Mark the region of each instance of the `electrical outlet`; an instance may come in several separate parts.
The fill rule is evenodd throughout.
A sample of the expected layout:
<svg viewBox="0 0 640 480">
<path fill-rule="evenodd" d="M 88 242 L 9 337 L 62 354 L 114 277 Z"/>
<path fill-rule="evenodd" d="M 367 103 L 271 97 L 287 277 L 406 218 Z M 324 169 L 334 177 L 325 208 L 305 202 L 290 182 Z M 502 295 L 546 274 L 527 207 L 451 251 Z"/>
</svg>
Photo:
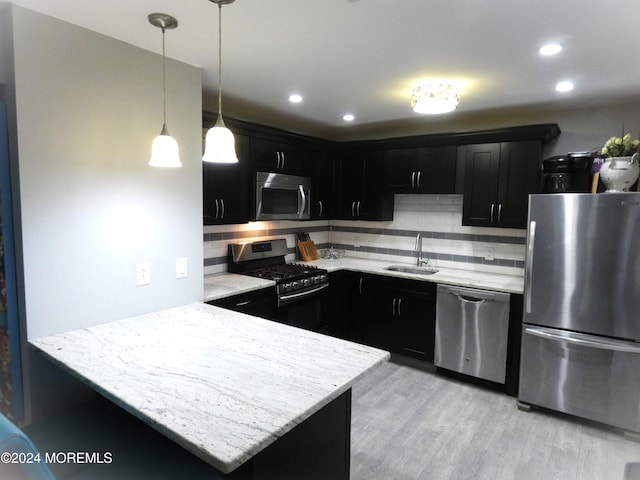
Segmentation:
<svg viewBox="0 0 640 480">
<path fill-rule="evenodd" d="M 150 266 L 148 262 L 136 263 L 136 285 L 141 286 L 150 284 Z"/>
<path fill-rule="evenodd" d="M 495 258 L 495 248 L 493 247 L 488 247 L 485 254 L 484 259 L 489 261 L 493 261 Z"/>
<path fill-rule="evenodd" d="M 185 278 L 189 277 L 188 276 L 187 261 L 187 257 L 176 258 L 176 279 Z"/>
</svg>

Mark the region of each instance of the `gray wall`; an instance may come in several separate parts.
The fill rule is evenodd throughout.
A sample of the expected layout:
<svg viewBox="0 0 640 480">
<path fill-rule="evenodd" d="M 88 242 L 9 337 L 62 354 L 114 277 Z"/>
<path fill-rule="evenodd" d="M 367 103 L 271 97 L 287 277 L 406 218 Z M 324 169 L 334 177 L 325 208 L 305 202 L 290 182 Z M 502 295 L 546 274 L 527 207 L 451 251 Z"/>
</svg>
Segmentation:
<svg viewBox="0 0 640 480">
<path fill-rule="evenodd" d="M 28 338 L 34 338 L 202 299 L 201 150 L 201 70 L 172 60 L 167 61 L 167 113 L 169 130 L 181 145 L 182 169 L 155 169 L 148 166 L 151 142 L 162 127 L 162 83 L 161 56 L 17 6 L 13 10 L 16 98 L 19 145 L 20 191 Z M 137 261 L 151 264 L 151 285 L 136 287 L 135 268 Z M 190 275 L 185 279 L 175 279 L 175 259 L 187 256 Z"/>
<path fill-rule="evenodd" d="M 20 7 L 0 4 L 1 39 L 0 56 L 0 83 L 5 83 L 16 114 L 17 147 L 11 160 L 20 166 L 14 192 L 19 192 L 21 242 L 24 280 L 24 322 L 30 339 L 201 300 L 203 293 L 201 138 L 201 73 L 198 68 L 167 59 L 167 122 L 171 133 L 179 143 L 183 167 L 179 169 L 155 169 L 148 166 L 151 143 L 162 127 L 162 56 Z M 37 356 L 32 357 L 27 367 L 33 389 L 30 398 L 35 418 L 78 397 L 76 385 Z M 151 285 L 136 287 L 136 265 L 139 261 L 150 263 Z M 188 278 L 175 279 L 175 262 L 178 257 L 188 257 Z"/>
</svg>

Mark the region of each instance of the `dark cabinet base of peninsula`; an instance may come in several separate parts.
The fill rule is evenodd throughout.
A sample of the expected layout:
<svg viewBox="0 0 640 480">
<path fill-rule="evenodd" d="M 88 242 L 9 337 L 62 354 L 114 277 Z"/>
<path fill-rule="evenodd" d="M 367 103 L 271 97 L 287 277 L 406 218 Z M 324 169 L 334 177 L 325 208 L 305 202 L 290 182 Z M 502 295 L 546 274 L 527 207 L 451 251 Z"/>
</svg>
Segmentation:
<svg viewBox="0 0 640 480">
<path fill-rule="evenodd" d="M 100 397 L 23 429 L 41 453 L 46 452 L 100 452 L 97 457 L 104 460 L 106 453 L 111 455 L 108 461 L 88 462 L 55 462 L 48 464 L 57 479 L 110 479 L 135 480 L 139 479 L 170 480 L 181 478 L 192 480 L 323 480 L 327 479 L 346 480 L 350 477 L 351 388 L 229 473 L 221 472 L 113 403 Z"/>
</svg>

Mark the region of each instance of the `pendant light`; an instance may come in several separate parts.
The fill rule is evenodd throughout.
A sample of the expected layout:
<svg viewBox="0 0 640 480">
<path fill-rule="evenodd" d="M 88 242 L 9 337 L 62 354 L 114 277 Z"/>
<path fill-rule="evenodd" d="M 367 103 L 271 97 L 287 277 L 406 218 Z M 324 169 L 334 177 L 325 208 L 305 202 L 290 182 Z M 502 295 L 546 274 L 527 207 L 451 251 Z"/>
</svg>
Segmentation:
<svg viewBox="0 0 640 480">
<path fill-rule="evenodd" d="M 169 133 L 166 124 L 166 69 L 165 46 L 165 29 L 175 29 L 178 25 L 177 19 L 169 15 L 161 13 L 153 13 L 148 16 L 149 22 L 162 30 L 162 48 L 163 70 L 163 124 L 161 132 L 154 140 L 152 144 L 152 153 L 149 165 L 155 167 L 182 167 L 179 157 L 179 149 L 176 141 Z"/>
<path fill-rule="evenodd" d="M 222 50 L 221 15 L 222 5 L 233 3 L 234 0 L 209 0 L 218 5 L 218 34 L 219 32 L 218 45 L 219 47 L 218 54 L 218 115 L 216 123 L 213 127 L 208 130 L 205 140 L 205 150 L 202 161 L 214 163 L 237 163 L 238 160 L 235 149 L 235 141 L 232 133 L 225 125 L 222 116 L 222 62 L 221 58 Z"/>
</svg>

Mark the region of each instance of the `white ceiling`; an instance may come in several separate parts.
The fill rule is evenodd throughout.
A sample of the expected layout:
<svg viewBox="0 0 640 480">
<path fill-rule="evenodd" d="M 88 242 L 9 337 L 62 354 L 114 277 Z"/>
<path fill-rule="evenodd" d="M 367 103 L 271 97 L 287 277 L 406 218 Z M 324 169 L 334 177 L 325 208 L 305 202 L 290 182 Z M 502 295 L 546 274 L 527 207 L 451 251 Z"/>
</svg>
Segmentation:
<svg viewBox="0 0 640 480">
<path fill-rule="evenodd" d="M 634 0 L 239 0 L 223 7 L 223 113 L 244 107 L 294 119 L 301 125 L 315 125 L 330 129 L 348 128 L 342 119 L 343 113 L 354 113 L 358 127 L 389 122 L 430 121 L 411 111 L 409 101 L 411 89 L 422 81 L 447 80 L 460 86 L 462 100 L 454 115 L 460 116 L 489 110 L 551 105 L 559 108 L 601 104 L 640 98 L 640 1 Z M 159 53 L 161 52 L 161 33 L 147 22 L 147 15 L 157 11 L 177 17 L 180 27 L 166 32 L 166 50 L 169 57 L 203 68 L 205 105 L 217 105 L 209 100 L 217 96 L 217 6 L 208 0 L 12 0 L 17 4 Z M 536 50 L 550 40 L 564 44 L 564 51 L 552 58 L 542 58 Z M 575 82 L 575 90 L 562 94 L 555 91 L 555 84 L 563 79 Z M 289 93 L 300 93 L 305 100 L 297 106 L 288 102 Z"/>
</svg>

